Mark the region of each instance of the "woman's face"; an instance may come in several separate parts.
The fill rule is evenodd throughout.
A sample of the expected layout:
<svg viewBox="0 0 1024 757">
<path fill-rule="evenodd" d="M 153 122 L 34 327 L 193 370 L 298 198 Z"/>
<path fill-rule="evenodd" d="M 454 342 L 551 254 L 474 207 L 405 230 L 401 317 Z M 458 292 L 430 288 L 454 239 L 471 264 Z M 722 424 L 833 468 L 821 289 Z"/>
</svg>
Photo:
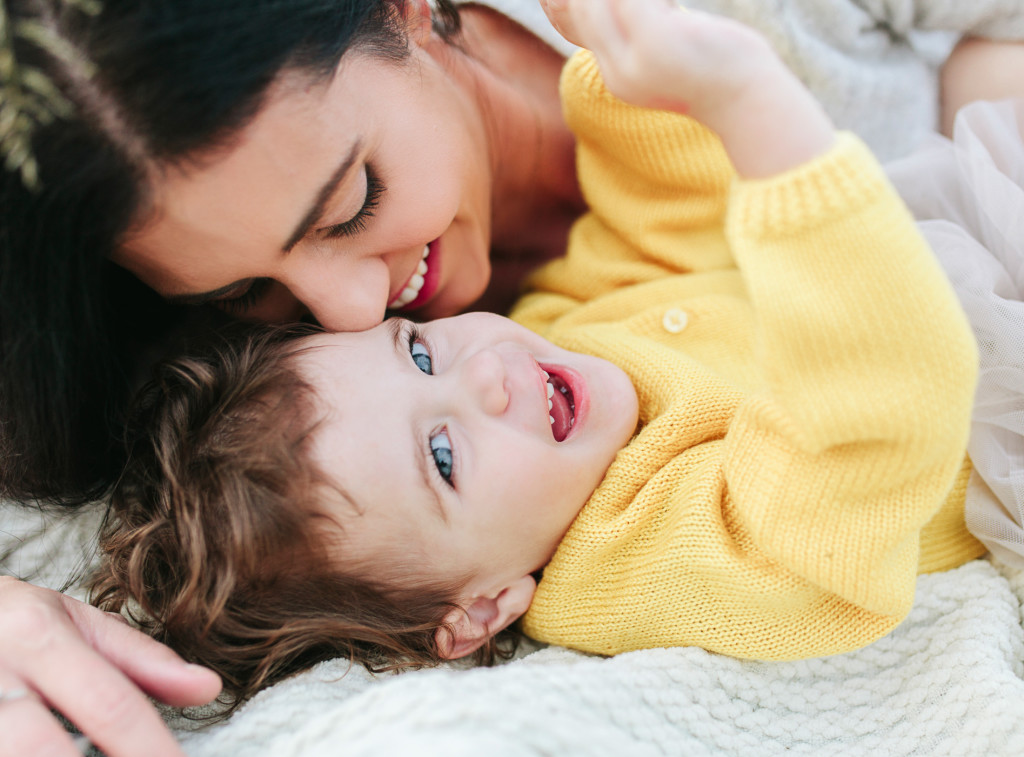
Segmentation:
<svg viewBox="0 0 1024 757">
<path fill-rule="evenodd" d="M 264 108 L 230 145 L 202 163 L 163 168 L 153 179 L 152 211 L 113 258 L 166 298 L 189 304 L 213 303 L 244 317 L 273 321 L 293 320 L 310 314 L 328 330 L 363 330 L 381 321 L 387 309 L 429 318 L 454 314 L 481 296 L 490 277 L 491 161 L 481 111 L 471 92 L 440 61 L 452 53 L 436 36 L 412 40 L 410 58 L 396 64 L 356 50 L 347 53 L 331 81 L 310 85 L 307 75 L 287 72 L 271 89 Z"/>
</svg>

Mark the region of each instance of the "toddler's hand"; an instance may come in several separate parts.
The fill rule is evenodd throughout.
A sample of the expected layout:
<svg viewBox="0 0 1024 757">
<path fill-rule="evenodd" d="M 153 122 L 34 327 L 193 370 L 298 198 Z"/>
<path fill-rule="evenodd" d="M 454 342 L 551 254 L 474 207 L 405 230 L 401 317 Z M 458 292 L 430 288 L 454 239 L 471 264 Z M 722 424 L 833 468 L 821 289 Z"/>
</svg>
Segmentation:
<svg viewBox="0 0 1024 757">
<path fill-rule="evenodd" d="M 552 25 L 567 41 L 578 46 L 585 46 L 576 35 L 575 27 L 570 8 L 571 0 L 540 0 L 540 4 Z"/>
<path fill-rule="evenodd" d="M 598 60 L 607 86 L 618 98 L 636 105 L 689 112 L 702 120 L 752 88 L 772 85 L 775 79 L 791 78 L 766 41 L 755 31 L 729 19 L 687 10 L 672 0 L 541 0 L 552 23 L 567 39 L 592 51 Z"/>
<path fill-rule="evenodd" d="M 687 113 L 719 133 L 739 173 L 749 176 L 767 176 L 794 166 L 824 151 L 832 142 L 832 126 L 817 102 L 781 61 L 761 34 L 735 21 L 714 15 L 687 10 L 672 0 L 540 0 L 553 25 L 569 40 L 594 52 L 608 90 L 630 104 Z"/>
</svg>

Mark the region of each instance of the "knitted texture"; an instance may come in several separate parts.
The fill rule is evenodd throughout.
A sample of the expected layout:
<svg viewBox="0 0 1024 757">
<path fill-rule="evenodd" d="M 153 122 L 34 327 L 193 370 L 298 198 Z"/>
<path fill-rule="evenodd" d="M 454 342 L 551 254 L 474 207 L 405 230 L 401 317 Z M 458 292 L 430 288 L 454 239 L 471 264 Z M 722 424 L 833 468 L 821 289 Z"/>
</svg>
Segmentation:
<svg viewBox="0 0 1024 757">
<path fill-rule="evenodd" d="M 918 571 L 922 530 L 941 509 L 956 527 L 929 529 L 928 568 L 951 568 L 985 552 L 962 525 L 964 461 L 977 365 L 973 339 L 950 286 L 869 151 L 853 135 L 841 134 L 829 154 L 769 181 L 736 180 L 718 139 L 690 119 L 626 106 L 604 90 L 593 56 L 582 52 L 568 63 L 562 82 L 567 119 L 578 136 L 580 181 L 592 210 L 573 230 L 567 257 L 540 270 L 514 317 L 562 346 L 612 360 L 632 376 L 640 401 L 641 432 L 618 456 L 548 564 L 522 628 L 538 640 L 604 654 L 661 646 L 692 645 L 742 658 L 793 659 L 858 649 L 892 630 L 909 611 Z"/>
<path fill-rule="evenodd" d="M 329 661 L 263 691 L 226 722 L 211 723 L 164 709 L 168 723 L 189 757 L 319 757 L 323 756 L 488 757 L 612 757 L 736 755 L 747 757 L 837 756 L 846 757 L 910 756 L 1017 757 L 1024 753 L 1024 573 L 982 559 L 953 570 L 920 577 L 912 613 L 892 634 L 859 651 L 825 658 L 777 663 L 742 661 L 691 648 L 643 650 L 607 659 L 554 647 L 539 650 L 528 642 L 513 663 L 470 670 L 456 663 L 400 675 L 373 675 L 343 659 Z M 0 503 L 0 550 L 21 544 L 18 554 L 2 567 L 57 587 L 93 553 L 101 509 L 82 510 L 50 528 L 44 540 L 30 538 L 39 520 L 28 507 Z"/>
<path fill-rule="evenodd" d="M 451 666 L 394 676 L 373 676 L 338 659 L 280 683 L 250 702 L 228 722 L 196 732 L 197 722 L 177 718 L 171 722 L 189 757 L 384 757 L 541 757 L 708 757 L 726 755 L 749 757 L 1019 757 L 1024 751 L 1024 635 L 1020 622 L 1024 574 L 1008 580 L 983 559 L 954 570 L 921 577 L 911 615 L 891 635 L 859 651 L 825 658 L 775 663 L 736 660 L 693 648 L 643 650 L 610 658 L 597 658 L 556 647 L 542 649 L 504 666 L 466 670 Z"/>
</svg>

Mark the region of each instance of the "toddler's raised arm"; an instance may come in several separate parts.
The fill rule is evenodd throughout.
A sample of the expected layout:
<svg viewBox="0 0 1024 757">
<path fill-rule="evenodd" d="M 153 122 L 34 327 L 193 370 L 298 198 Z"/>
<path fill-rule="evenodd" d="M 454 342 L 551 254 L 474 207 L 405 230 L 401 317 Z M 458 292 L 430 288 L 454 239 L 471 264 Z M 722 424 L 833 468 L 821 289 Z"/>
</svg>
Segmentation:
<svg viewBox="0 0 1024 757">
<path fill-rule="evenodd" d="M 568 122 L 578 141 L 577 168 L 589 211 L 574 228 L 567 255 L 545 268 L 528 285 L 528 291 L 556 294 L 559 298 L 526 296 L 515 309 L 515 318 L 542 334 L 556 319 L 581 303 L 626 286 L 657 280 L 673 273 L 729 269 L 734 262 L 722 234 L 730 185 L 736 172 L 753 179 L 786 171 L 828 150 L 835 138 L 833 127 L 821 108 L 758 33 L 729 19 L 686 10 L 661 0 L 542 0 L 552 22 L 573 42 L 587 47 L 599 66 L 570 62 L 563 74 L 562 96 Z M 600 109 L 580 107 L 590 86 L 638 108 Z M 694 234 L 700 235 L 700 245 L 690 243 Z"/>
<path fill-rule="evenodd" d="M 780 60 L 764 38 L 747 27 L 723 17 L 688 10 L 665 0 L 542 0 L 551 22 L 570 40 L 594 53 L 609 91 L 627 103 L 688 114 L 713 130 L 721 139 L 735 169 L 742 177 L 757 178 L 781 173 L 825 152 L 833 142 L 833 126 L 821 106 Z"/>
<path fill-rule="evenodd" d="M 674 10 L 662 2 L 568 1 L 556 18 L 561 27 L 602 49 L 570 61 L 563 81 L 568 119 L 580 138 L 579 170 L 591 210 L 573 232 L 568 256 L 535 276 L 536 292 L 513 315 L 558 343 L 620 362 L 638 385 L 644 429 L 618 459 L 550 562 L 524 623 L 527 634 L 603 654 L 662 645 L 695 645 L 736 656 L 777 659 L 830 654 L 862 646 L 894 628 L 912 604 L 923 528 L 940 512 L 963 466 L 977 364 L 972 336 L 951 288 L 876 160 L 855 136 L 835 133 L 804 91 L 757 39 L 719 19 Z M 721 141 L 692 121 L 634 107 L 608 95 L 594 60 L 614 93 L 634 103 L 683 109 L 720 133 Z M 631 460 L 649 473 L 629 503 L 615 500 Z M 658 35 L 670 27 L 703 54 L 692 59 Z M 647 10 L 651 13 L 643 38 L 614 47 Z M 732 174 L 725 152 L 741 174 Z"/>
</svg>

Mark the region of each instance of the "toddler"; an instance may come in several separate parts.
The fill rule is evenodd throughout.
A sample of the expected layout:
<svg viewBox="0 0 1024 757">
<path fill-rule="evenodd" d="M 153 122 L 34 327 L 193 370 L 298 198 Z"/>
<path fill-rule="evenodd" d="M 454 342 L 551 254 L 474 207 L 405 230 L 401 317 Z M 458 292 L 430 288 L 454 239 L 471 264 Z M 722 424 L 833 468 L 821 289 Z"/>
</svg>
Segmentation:
<svg viewBox="0 0 1024 757">
<path fill-rule="evenodd" d="M 538 272 L 510 319 L 476 313 L 419 325 L 396 318 L 362 333 L 330 334 L 303 327 L 263 331 L 165 366 L 140 402 L 132 459 L 115 492 L 94 597 L 106 610 L 132 606 L 143 625 L 186 657 L 215 669 L 238 698 L 316 661 L 342 654 L 377 669 L 494 653 L 494 636 L 515 622 L 533 639 L 602 654 L 669 645 L 691 645 L 742 658 L 781 660 L 837 653 L 861 647 L 893 630 L 910 609 L 918 572 L 951 568 L 985 552 L 964 527 L 963 504 L 970 468 L 965 455 L 978 360 L 971 332 L 950 285 L 871 153 L 851 134 L 836 133 L 821 109 L 759 36 L 740 24 L 656 0 L 547 0 L 548 15 L 567 38 L 587 48 L 568 62 L 561 83 L 566 116 L 579 141 L 578 169 L 590 210 L 574 227 L 567 255 Z"/>
</svg>

